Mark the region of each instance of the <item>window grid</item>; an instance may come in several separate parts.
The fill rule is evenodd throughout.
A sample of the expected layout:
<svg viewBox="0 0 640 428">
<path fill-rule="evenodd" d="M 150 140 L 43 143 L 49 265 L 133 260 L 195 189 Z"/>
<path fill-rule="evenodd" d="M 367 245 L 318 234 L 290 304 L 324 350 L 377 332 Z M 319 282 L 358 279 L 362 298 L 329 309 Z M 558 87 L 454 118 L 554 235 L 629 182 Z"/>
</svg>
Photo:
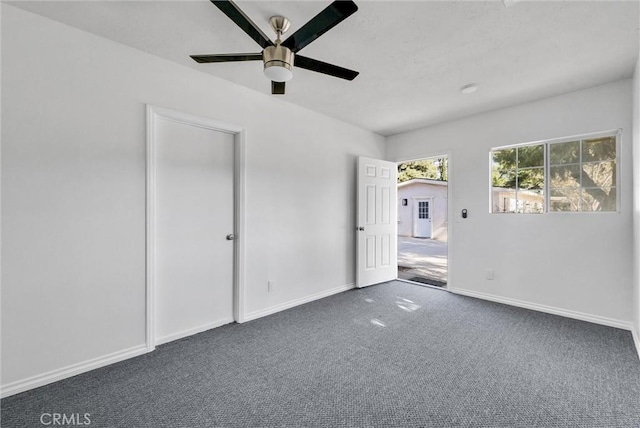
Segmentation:
<svg viewBox="0 0 640 428">
<path fill-rule="evenodd" d="M 554 167 L 558 168 L 576 166 L 578 171 L 578 184 L 575 188 L 578 193 L 578 205 L 576 210 L 569 210 L 573 212 L 581 212 L 580 202 L 581 200 L 580 195 L 582 192 L 582 173 L 581 169 L 582 163 L 582 140 L 568 142 L 552 143 L 547 144 L 547 152 L 549 152 L 549 159 L 548 172 L 547 176 L 551 178 L 551 168 Z M 578 143 L 578 162 L 553 164 L 551 160 L 551 151 L 555 143 L 556 144 L 570 144 L 576 142 Z M 567 191 L 571 190 L 571 187 L 552 187 L 551 179 L 549 179 L 546 184 L 548 191 L 549 199 L 551 199 L 553 191 Z M 551 200 L 549 200 L 548 209 L 549 212 L 558 211 L 552 209 Z"/>
<path fill-rule="evenodd" d="M 492 150 L 491 154 L 492 164 L 492 172 L 496 161 L 496 156 L 504 156 L 503 160 L 513 156 L 513 165 L 501 171 L 500 177 L 507 180 L 506 187 L 494 187 L 492 182 L 492 191 L 499 189 L 497 200 L 492 195 L 492 212 L 505 213 L 542 213 L 545 209 L 545 200 L 544 196 L 546 192 L 545 183 L 546 148 L 544 144 L 536 143 L 514 147 L 508 147 Z M 522 151 L 527 151 L 529 156 L 521 155 Z"/>
<path fill-rule="evenodd" d="M 564 207 L 560 204 L 556 207 L 550 199 L 549 206 L 549 212 L 570 212 L 617 211 L 618 203 L 617 175 L 618 139 L 616 133 L 593 138 L 585 137 L 567 142 L 552 142 L 548 144 L 549 159 L 548 186 L 549 198 L 560 198 L 571 200 L 571 192 L 575 200 L 571 209 L 565 209 L 569 204 L 565 201 Z M 577 144 L 577 158 L 572 162 L 553 163 L 552 151 L 554 147 L 559 147 L 558 144 Z M 553 186 L 553 179 L 552 168 L 569 171 L 572 166 L 576 172 L 570 177 L 576 181 L 576 185 Z M 585 159 L 585 151 L 599 144 L 606 146 L 608 142 L 613 142 L 613 155 L 593 155 Z M 600 166 L 605 166 L 608 163 L 610 167 L 610 177 L 605 178 L 605 182 L 598 183 L 599 176 L 597 174 L 591 178 L 589 171 L 593 172 Z M 592 194 L 600 191 L 606 195 L 602 200 L 597 200 Z M 589 176 L 591 183 L 585 183 L 585 176 Z M 612 192 L 614 192 L 613 203 L 609 200 Z"/>
<path fill-rule="evenodd" d="M 419 201 L 418 204 L 418 218 L 421 219 L 429 219 L 429 202 L 427 201 Z"/>
</svg>

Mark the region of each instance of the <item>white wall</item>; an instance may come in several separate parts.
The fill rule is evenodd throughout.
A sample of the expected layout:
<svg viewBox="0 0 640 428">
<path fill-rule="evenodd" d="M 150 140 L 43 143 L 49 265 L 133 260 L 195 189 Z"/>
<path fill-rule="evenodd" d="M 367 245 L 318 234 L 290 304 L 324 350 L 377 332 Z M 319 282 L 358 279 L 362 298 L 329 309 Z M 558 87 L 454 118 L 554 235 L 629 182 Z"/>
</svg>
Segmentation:
<svg viewBox="0 0 640 428">
<path fill-rule="evenodd" d="M 634 294 L 633 298 L 634 314 L 634 336 L 638 352 L 640 357 L 640 54 L 634 71 L 633 83 L 633 179 L 634 193 L 633 216 L 633 272 Z"/>
<path fill-rule="evenodd" d="M 632 300 L 632 230 L 631 93 L 631 79 L 610 84 L 397 135 L 387 138 L 387 160 L 398 161 L 423 157 L 428 153 L 451 151 L 449 176 L 451 185 L 449 198 L 453 198 L 454 222 L 451 226 L 449 240 L 452 251 L 450 263 L 450 289 L 461 292 L 618 326 L 630 328 L 633 317 Z M 620 193 L 620 213 L 574 213 L 534 215 L 489 215 L 489 151 L 491 147 L 617 129 L 623 128 L 620 157 L 621 188 Z M 487 268 L 495 269 L 495 280 L 484 279 Z M 469 211 L 468 219 L 462 220 L 459 213 L 464 207 Z"/>
<path fill-rule="evenodd" d="M 261 94 L 15 8 L 2 3 L 2 124 L 2 218 L 3 244 L 2 275 L 2 385 L 17 388 L 54 378 L 110 356 L 118 360 L 123 351 L 138 352 L 145 340 L 145 102 L 246 127 L 247 132 L 246 243 L 246 315 L 254 316 L 349 286 L 354 282 L 355 164 L 357 155 L 384 158 L 384 137 L 294 106 L 268 94 Z M 267 293 L 267 279 L 276 281 L 275 291 Z"/>
</svg>

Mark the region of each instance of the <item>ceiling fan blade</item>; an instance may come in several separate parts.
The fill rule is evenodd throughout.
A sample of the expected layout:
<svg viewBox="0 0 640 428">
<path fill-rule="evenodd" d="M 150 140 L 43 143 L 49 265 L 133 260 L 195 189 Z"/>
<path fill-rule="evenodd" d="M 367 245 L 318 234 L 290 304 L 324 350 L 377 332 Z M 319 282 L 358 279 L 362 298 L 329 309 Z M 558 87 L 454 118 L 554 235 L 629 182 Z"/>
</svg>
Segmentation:
<svg viewBox="0 0 640 428">
<path fill-rule="evenodd" d="M 294 56 L 294 65 L 297 67 L 329 75 L 348 80 L 353 80 L 359 73 L 359 72 L 351 70 L 321 61 L 298 55 Z"/>
<path fill-rule="evenodd" d="M 272 94 L 277 95 L 281 95 L 285 94 L 285 82 L 278 82 L 272 81 L 271 84 Z"/>
<path fill-rule="evenodd" d="M 220 1 L 216 0 L 209 0 L 247 34 L 263 48 L 274 45 L 271 41 L 249 17 L 233 2 L 229 0 Z"/>
<path fill-rule="evenodd" d="M 262 53 L 252 54 L 233 54 L 221 54 L 199 55 L 191 55 L 190 57 L 199 63 L 212 63 L 225 62 L 248 61 L 253 61 L 262 60 Z"/>
<path fill-rule="evenodd" d="M 335 1 L 300 28 L 282 43 L 282 45 L 292 50 L 294 53 L 299 51 L 358 10 L 357 5 L 352 1 Z"/>
</svg>

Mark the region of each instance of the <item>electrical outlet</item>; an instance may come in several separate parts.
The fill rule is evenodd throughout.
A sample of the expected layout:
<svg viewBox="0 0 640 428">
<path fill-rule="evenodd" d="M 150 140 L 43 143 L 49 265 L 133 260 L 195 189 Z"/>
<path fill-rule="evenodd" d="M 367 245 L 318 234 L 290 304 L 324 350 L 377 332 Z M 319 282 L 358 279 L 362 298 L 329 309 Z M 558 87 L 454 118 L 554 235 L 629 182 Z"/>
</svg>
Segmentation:
<svg viewBox="0 0 640 428">
<path fill-rule="evenodd" d="M 487 280 L 493 280 L 494 278 L 494 270 L 492 269 L 487 269 L 486 272 L 485 276 Z"/>
<path fill-rule="evenodd" d="M 275 281 L 269 280 L 268 283 L 268 292 L 270 292 L 274 291 L 275 285 Z"/>
</svg>

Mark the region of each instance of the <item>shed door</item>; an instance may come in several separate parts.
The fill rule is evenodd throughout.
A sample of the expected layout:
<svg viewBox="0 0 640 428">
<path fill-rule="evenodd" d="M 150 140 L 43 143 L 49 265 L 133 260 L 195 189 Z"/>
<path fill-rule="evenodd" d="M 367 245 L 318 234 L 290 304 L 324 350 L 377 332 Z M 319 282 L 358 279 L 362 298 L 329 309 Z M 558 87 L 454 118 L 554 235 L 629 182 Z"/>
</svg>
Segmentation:
<svg viewBox="0 0 640 428">
<path fill-rule="evenodd" d="M 432 221 L 431 217 L 432 201 L 431 199 L 416 199 L 414 206 L 414 237 L 423 238 L 431 238 L 432 234 Z"/>
</svg>

